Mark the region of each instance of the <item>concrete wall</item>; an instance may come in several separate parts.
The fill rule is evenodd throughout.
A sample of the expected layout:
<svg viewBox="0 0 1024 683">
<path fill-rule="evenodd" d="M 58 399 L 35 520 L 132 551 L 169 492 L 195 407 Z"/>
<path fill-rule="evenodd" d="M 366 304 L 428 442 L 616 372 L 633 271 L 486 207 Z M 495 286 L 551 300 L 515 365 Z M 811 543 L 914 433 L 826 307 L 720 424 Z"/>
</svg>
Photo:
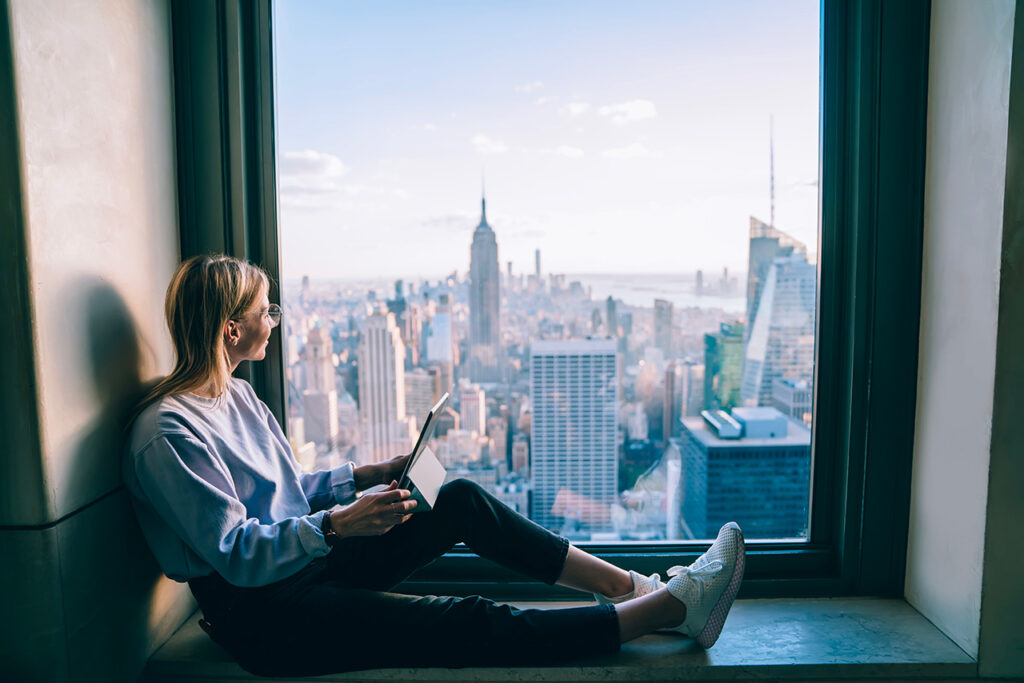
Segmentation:
<svg viewBox="0 0 1024 683">
<path fill-rule="evenodd" d="M 24 415 L 36 442 L 4 462 L 38 459 L 33 467 L 3 465 L 2 474 L 5 503 L 0 510 L 0 584 L 5 588 L 5 614 L 0 627 L 0 669 L 18 680 L 134 680 L 151 651 L 194 607 L 186 587 L 162 578 L 141 537 L 119 476 L 123 418 L 141 383 L 169 370 L 173 357 L 162 319 L 163 292 L 179 254 L 177 224 L 169 2 L 165 0 L 9 0 L 0 6 L 8 14 L 12 81 L 3 97 L 14 104 L 18 150 L 16 175 L 20 180 L 20 253 L 1 257 L 24 265 L 20 292 L 32 316 L 25 332 L 32 370 L 24 387 L 4 382 L 4 403 Z"/>
<path fill-rule="evenodd" d="M 978 656 L 984 558 L 998 314 L 1012 34 L 1015 9 L 1013 0 L 934 0 L 932 4 L 919 375 L 906 586 L 907 599 L 969 654 Z"/>
<path fill-rule="evenodd" d="M 1024 386 L 1024 223 L 1024 111 L 1024 0 L 1017 0 L 1013 42 L 1003 228 L 1001 275 L 987 511 L 979 652 L 979 673 L 983 676 L 1024 679 L 1024 629 L 1020 617 L 1024 610 L 1024 585 L 1021 568 L 1024 564 L 1024 550 L 1018 540 L 1024 538 L 1019 526 L 1024 514 L 1024 424 L 1021 418 L 1021 393 Z"/>
</svg>

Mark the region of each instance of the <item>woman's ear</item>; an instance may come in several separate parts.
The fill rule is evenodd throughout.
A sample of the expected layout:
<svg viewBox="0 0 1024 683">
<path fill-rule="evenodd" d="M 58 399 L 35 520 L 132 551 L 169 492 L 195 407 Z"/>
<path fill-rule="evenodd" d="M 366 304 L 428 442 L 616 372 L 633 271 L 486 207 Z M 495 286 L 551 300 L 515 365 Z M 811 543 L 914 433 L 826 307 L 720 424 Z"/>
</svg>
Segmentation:
<svg viewBox="0 0 1024 683">
<path fill-rule="evenodd" d="M 237 322 L 230 320 L 226 322 L 224 330 L 224 341 L 226 346 L 230 346 L 232 347 L 237 345 L 241 336 L 241 329 Z"/>
</svg>

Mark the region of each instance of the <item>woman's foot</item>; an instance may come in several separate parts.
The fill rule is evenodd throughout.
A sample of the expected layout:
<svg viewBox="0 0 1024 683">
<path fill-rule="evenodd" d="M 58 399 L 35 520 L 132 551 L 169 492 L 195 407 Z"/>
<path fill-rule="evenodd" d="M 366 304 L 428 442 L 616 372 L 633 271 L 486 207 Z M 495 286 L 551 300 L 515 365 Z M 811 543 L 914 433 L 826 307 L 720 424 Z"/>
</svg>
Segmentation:
<svg viewBox="0 0 1024 683">
<path fill-rule="evenodd" d="M 598 604 L 618 604 L 634 598 L 642 597 L 664 587 L 664 585 L 659 574 L 655 573 L 648 577 L 640 574 L 630 569 L 629 574 L 632 580 L 632 590 L 624 594 L 617 597 L 610 597 L 597 593 L 593 593 Z"/>
<path fill-rule="evenodd" d="M 675 630 L 694 638 L 704 648 L 711 648 L 718 638 L 741 583 L 745 567 L 745 547 L 741 530 L 735 522 L 729 522 L 721 528 L 716 540 L 709 550 L 689 567 L 674 567 L 669 570 L 670 579 L 667 585 L 668 592 L 686 606 L 686 618 Z"/>
</svg>

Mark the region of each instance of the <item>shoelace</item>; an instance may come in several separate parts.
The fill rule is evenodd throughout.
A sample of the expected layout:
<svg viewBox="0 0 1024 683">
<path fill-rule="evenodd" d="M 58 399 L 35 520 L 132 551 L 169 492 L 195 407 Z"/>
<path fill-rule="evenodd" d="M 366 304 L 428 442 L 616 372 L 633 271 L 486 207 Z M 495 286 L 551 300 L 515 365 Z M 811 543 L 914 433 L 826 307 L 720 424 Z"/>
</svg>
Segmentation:
<svg viewBox="0 0 1024 683">
<path fill-rule="evenodd" d="M 723 569 L 724 565 L 722 561 L 718 560 L 713 560 L 700 567 L 695 569 L 690 566 L 683 566 L 679 565 L 671 567 L 667 572 L 668 577 L 673 577 L 684 574 L 688 575 L 693 579 L 696 586 L 698 600 L 703 599 L 704 587 L 704 579 L 709 578 L 717 574 Z"/>
</svg>

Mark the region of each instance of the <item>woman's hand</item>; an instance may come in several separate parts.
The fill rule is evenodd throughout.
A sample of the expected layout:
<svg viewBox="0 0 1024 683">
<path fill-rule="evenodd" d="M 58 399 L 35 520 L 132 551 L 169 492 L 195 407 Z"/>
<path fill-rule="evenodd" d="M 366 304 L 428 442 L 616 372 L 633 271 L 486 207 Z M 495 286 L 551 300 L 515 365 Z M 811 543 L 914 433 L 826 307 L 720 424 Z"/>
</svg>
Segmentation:
<svg viewBox="0 0 1024 683">
<path fill-rule="evenodd" d="M 380 483 L 386 483 L 393 480 L 397 481 L 404 472 L 411 454 L 405 454 L 389 459 L 378 464 L 382 478 Z"/>
<path fill-rule="evenodd" d="M 374 486 L 398 480 L 404 471 L 411 454 L 406 454 L 375 464 L 362 466 L 354 468 L 354 482 L 357 490 L 361 491 Z"/>
<path fill-rule="evenodd" d="M 416 507 L 417 501 L 408 499 L 411 494 L 408 490 L 398 488 L 397 482 L 392 480 L 386 489 L 378 492 L 365 494 L 354 503 L 343 509 L 330 513 L 330 524 L 338 536 L 371 536 L 382 535 L 395 526 L 408 520 L 411 516 L 410 511 Z"/>
</svg>

